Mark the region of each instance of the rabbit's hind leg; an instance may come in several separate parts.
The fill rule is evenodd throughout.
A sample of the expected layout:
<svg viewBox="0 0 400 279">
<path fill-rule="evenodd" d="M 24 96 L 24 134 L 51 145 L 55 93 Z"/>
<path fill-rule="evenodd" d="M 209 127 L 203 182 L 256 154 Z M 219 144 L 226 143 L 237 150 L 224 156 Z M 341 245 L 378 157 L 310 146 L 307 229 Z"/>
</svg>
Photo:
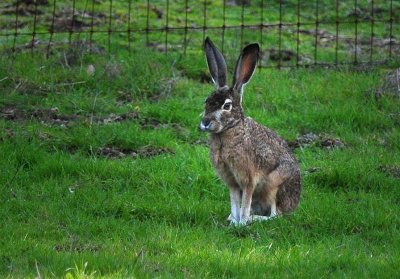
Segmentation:
<svg viewBox="0 0 400 279">
<path fill-rule="evenodd" d="M 278 216 L 278 214 L 275 203 L 271 204 L 269 200 L 262 201 L 264 202 L 258 201 L 252 203 L 251 214 L 250 218 L 251 222 L 262 221 L 266 221 Z"/>
<path fill-rule="evenodd" d="M 253 222 L 258 222 L 267 221 L 272 219 L 276 217 L 277 216 L 271 216 L 255 215 L 251 215 L 250 219 L 252 223 Z"/>
</svg>

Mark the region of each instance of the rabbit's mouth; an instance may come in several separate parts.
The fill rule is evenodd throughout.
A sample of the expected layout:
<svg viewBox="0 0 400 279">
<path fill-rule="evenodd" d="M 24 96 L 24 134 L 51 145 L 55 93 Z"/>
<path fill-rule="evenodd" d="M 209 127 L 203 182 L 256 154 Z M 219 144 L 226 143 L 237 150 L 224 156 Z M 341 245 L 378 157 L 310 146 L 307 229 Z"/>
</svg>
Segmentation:
<svg viewBox="0 0 400 279">
<path fill-rule="evenodd" d="M 202 120 L 199 126 L 199 130 L 205 132 L 207 131 L 209 127 L 208 128 L 208 124 L 207 127 L 203 122 Z"/>
<path fill-rule="evenodd" d="M 205 132 L 213 132 L 214 124 L 213 126 L 211 121 L 203 120 L 200 122 L 199 129 L 200 131 Z"/>
<path fill-rule="evenodd" d="M 215 134 L 217 134 L 234 127 L 240 122 L 240 118 L 238 119 L 232 117 L 226 118 L 211 119 L 206 117 L 207 118 L 203 118 L 199 125 L 199 130 L 203 132 L 207 132 Z"/>
<path fill-rule="evenodd" d="M 213 133 L 217 133 L 221 132 L 222 128 L 220 124 L 219 126 L 219 123 L 215 121 L 208 121 L 203 119 L 200 123 L 199 128 L 200 131 L 205 132 Z"/>
</svg>

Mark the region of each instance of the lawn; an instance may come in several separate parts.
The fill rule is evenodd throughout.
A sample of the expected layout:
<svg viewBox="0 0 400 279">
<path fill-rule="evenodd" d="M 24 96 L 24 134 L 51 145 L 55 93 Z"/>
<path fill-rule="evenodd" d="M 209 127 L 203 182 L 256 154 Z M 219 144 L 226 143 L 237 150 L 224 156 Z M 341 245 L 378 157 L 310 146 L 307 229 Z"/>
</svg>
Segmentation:
<svg viewBox="0 0 400 279">
<path fill-rule="evenodd" d="M 44 59 L 44 52 L 23 50 L 12 56 L 4 49 L 0 56 L 0 277 L 11 278 L 156 278 L 266 278 L 322 278 L 395 278 L 400 272 L 400 99 L 386 89 L 378 98 L 374 92 L 383 84 L 391 69 L 356 67 L 293 69 L 259 69 L 246 87 L 243 102 L 246 115 L 273 129 L 288 141 L 301 167 L 303 190 L 299 207 L 292 213 L 272 220 L 243 227 L 229 226 L 227 219 L 230 209 L 228 188 L 217 177 L 210 163 L 208 149 L 208 136 L 197 129 L 204 104 L 204 100 L 213 89 L 207 78 L 206 62 L 200 49 L 185 57 L 172 53 L 166 55 L 150 48 L 128 52 L 124 47 L 110 54 L 105 49 L 88 55 L 86 43 L 76 41 L 73 49 L 55 47 L 49 58 Z M 118 49 L 118 41 L 112 41 L 112 49 Z"/>
</svg>

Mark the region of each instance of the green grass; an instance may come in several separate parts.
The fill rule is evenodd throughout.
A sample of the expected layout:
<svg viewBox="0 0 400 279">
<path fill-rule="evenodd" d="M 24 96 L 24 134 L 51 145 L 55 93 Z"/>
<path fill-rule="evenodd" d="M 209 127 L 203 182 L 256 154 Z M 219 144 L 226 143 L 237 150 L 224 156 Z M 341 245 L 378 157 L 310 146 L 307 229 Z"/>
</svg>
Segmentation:
<svg viewBox="0 0 400 279">
<path fill-rule="evenodd" d="M 376 100 L 373 93 L 389 70 L 340 68 L 335 69 L 258 70 L 246 88 L 243 104 L 247 115 L 278 132 L 285 139 L 292 142 L 308 133 L 318 134 L 319 140 L 294 150 L 301 167 L 303 188 L 300 207 L 290 215 L 240 228 L 229 226 L 226 220 L 230 210 L 228 190 L 217 177 L 210 163 L 206 135 L 197 130 L 205 99 L 214 87 L 203 82 L 207 64 L 200 49 L 202 33 L 197 32 L 186 57 L 171 51 L 168 55 L 142 47 L 145 38 L 133 34 L 136 44 L 128 54 L 124 35 L 114 37 L 110 53 L 88 54 L 80 47 L 70 50 L 64 42 L 67 34 L 57 35 L 62 43 L 55 45 L 50 59 L 44 59 L 44 52 L 26 50 L 10 56 L 4 43 L 0 57 L 0 278 L 70 278 L 219 278 L 223 277 L 244 278 L 321 278 L 395 278 L 400 273 L 400 128 L 399 98 L 386 95 Z M 225 35 L 230 70 L 241 47 L 231 38 L 239 33 L 233 31 Z M 219 25 L 220 2 L 209 1 L 209 14 L 216 19 L 209 23 Z M 230 7 L 227 16 L 230 24 L 237 24 L 241 7 Z M 344 147 L 328 148 L 321 146 L 323 139 L 340 141 Z M 119 2 L 114 5 L 117 16 L 124 16 L 126 3 Z M 180 9 L 171 1 L 171 26 L 180 23 L 173 15 Z M 321 6 L 321 18 L 332 19 L 332 8 Z M 278 6 L 271 2 L 270 19 L 277 21 Z M 189 17 L 190 23 L 202 24 L 202 18 L 194 12 Z M 137 24 L 143 24 L 144 5 L 139 4 Z M 305 6 L 304 20 L 312 20 L 312 6 Z M 100 12 L 107 8 L 106 0 L 94 6 Z M 246 33 L 245 40 L 258 40 L 258 35 Z M 383 36 L 387 30 L 377 26 L 377 36 Z M 270 33 L 264 44 L 277 42 Z M 312 41 L 304 34 L 305 43 L 312 49 Z M 285 1 L 285 9 L 293 6 L 295 1 Z M 346 12 L 352 5 L 344 3 L 341 7 Z M 100 47 L 105 38 L 100 36 L 96 42 Z M 118 151 L 137 155 L 118 156 Z M 293 20 L 293 15 L 284 14 L 285 20 Z M 171 42 L 182 37 L 171 34 Z M 19 37 L 18 45 L 24 43 L 24 37 Z M 77 1 L 80 10 L 85 1 Z M 360 26 L 360 33 L 370 28 Z M 208 34 L 218 36 L 211 29 Z M 0 19 L 11 19 L 2 14 Z"/>
<path fill-rule="evenodd" d="M 107 49 L 114 53 L 129 48 L 133 52 L 141 51 L 145 48 L 152 48 L 162 52 L 167 51 L 176 55 L 184 52 L 191 57 L 200 55 L 200 48 L 205 35 L 213 37 L 217 46 L 224 48 L 224 53 L 233 65 L 238 50 L 243 44 L 258 41 L 261 45 L 263 51 L 260 62 L 263 66 L 275 66 L 279 64 L 284 66 L 311 65 L 315 62 L 331 64 L 353 63 L 357 51 L 357 62 L 363 63 L 385 61 L 399 56 L 400 2 L 396 1 L 356 1 L 349 0 L 336 2 L 324 0 L 317 1 L 268 1 L 264 0 L 250 1 L 251 5 L 233 5 L 234 1 L 226 1 L 225 10 L 223 6 L 224 1 L 187 1 L 188 9 L 185 2 L 159 0 L 151 1 L 149 8 L 146 1 L 94 1 L 74 1 L 75 21 L 71 22 L 73 7 L 68 1 L 56 1 L 56 6 L 52 0 L 46 5 L 38 5 L 39 14 L 34 18 L 35 5 L 19 5 L 20 15 L 16 18 L 15 13 L 16 7 L 10 4 L 15 1 L 5 0 L 0 7 L 0 48 L 8 50 L 15 44 L 17 51 L 29 49 L 26 45 L 34 38 L 38 41 L 36 48 L 46 52 L 49 45 L 54 51 L 62 49 L 70 42 L 80 40 L 93 41 L 94 48 Z M 290 53 L 289 61 L 270 58 L 270 52 L 282 50 Z M 266 25 L 262 30 L 258 28 L 241 28 L 241 24 L 248 26 Z M 391 48 L 387 41 L 391 35 L 393 40 Z M 316 42 L 315 33 L 317 29 L 319 34 Z M 70 33 L 72 24 L 75 32 Z M 131 3 L 131 12 L 129 15 L 129 3 Z M 51 36 L 52 25 L 55 33 Z M 164 29 L 168 26 L 169 30 L 167 34 Z M 278 27 L 282 21 L 283 28 Z M 15 31 L 16 19 L 18 27 Z M 55 14 L 53 23 L 53 9 Z M 353 15 L 356 9 L 357 16 Z M 224 24 L 227 28 L 222 30 Z M 339 25 L 335 26 L 338 19 Z M 185 27 L 189 28 L 187 33 Z"/>
<path fill-rule="evenodd" d="M 398 274 L 400 265 L 399 170 L 399 99 L 388 97 L 375 100 L 370 91 L 378 86 L 385 71 L 373 70 L 362 72 L 348 70 L 299 70 L 287 71 L 259 70 L 245 90 L 244 104 L 247 115 L 272 128 L 289 141 L 308 132 L 338 139 L 346 145 L 342 148 L 324 149 L 315 143 L 295 150 L 303 175 L 303 189 L 301 205 L 292 215 L 242 228 L 229 227 L 226 221 L 229 210 L 228 190 L 216 176 L 209 161 L 207 146 L 199 143 L 206 141 L 206 135 L 199 133 L 197 127 L 204 99 L 212 89 L 211 85 L 187 78 L 179 69 L 191 66 L 184 61 L 178 67 L 174 61 L 160 54 L 150 52 L 145 54 L 117 57 L 86 56 L 70 68 L 62 67 L 57 56 L 45 61 L 40 56 L 18 55 L 13 62 L 3 56 L 1 63 L 2 116 L 0 120 L 1 210 L 0 277 L 33 277 L 37 276 L 74 278 L 97 277 L 199 277 L 369 277 L 392 278 Z M 137 150 L 164 148 L 170 152 L 148 157 L 107 158 L 97 152 L 104 147 Z M 56 107 L 58 116 L 78 115 L 64 125 L 45 117 L 40 118 L 33 112 L 46 111 Z M 107 124 L 92 120 L 136 111 L 139 117 Z M 115 76 L 108 75 L 106 69 L 110 62 L 121 68 Z M 20 117 L 13 120 L 4 119 L 8 108 L 19 112 Z M 85 72 L 89 63 L 94 65 L 96 72 L 92 77 Z M 140 75 L 134 61 L 142 61 Z M 157 62 L 158 68 L 149 67 Z"/>
</svg>

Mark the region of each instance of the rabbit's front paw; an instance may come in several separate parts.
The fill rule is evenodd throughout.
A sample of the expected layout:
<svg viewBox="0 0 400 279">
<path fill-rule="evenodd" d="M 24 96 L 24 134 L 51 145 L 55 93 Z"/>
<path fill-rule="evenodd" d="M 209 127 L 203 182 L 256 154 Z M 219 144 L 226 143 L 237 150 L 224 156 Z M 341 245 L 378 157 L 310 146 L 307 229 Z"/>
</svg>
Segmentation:
<svg viewBox="0 0 400 279">
<path fill-rule="evenodd" d="M 240 226 L 240 222 L 235 219 L 231 219 L 233 220 L 230 220 L 230 226 Z"/>
<path fill-rule="evenodd" d="M 238 223 L 239 226 L 245 226 L 251 223 L 252 219 L 251 221 L 251 217 L 242 217 Z"/>
<path fill-rule="evenodd" d="M 229 221 L 231 226 L 237 226 L 239 225 L 239 221 L 233 217 L 232 216 L 231 214 L 230 214 L 227 219 L 227 221 Z"/>
</svg>

